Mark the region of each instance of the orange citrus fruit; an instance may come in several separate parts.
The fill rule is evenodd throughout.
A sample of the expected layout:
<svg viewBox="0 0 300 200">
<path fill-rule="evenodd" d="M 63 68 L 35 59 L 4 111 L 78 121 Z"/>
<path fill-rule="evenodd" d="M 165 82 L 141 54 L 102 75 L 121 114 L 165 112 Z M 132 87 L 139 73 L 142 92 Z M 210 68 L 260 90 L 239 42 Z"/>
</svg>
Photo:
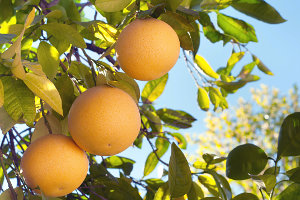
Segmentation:
<svg viewBox="0 0 300 200">
<path fill-rule="evenodd" d="M 85 152 L 77 146 L 71 138 L 63 135 L 50 134 L 39 138 L 29 146 L 22 157 L 21 164 L 22 173 L 28 186 L 35 190 L 38 193 L 42 192 L 45 196 L 54 197 L 64 196 L 70 193 L 79 187 L 84 180 L 87 174 L 89 163 Z"/>
<path fill-rule="evenodd" d="M 77 97 L 70 109 L 68 120 L 68 127 L 71 135 L 74 140 L 81 148 L 90 153 L 103 156 L 112 155 L 116 154 L 126 149 L 131 145 L 132 145 L 139 132 L 141 120 L 138 107 L 132 97 L 122 90 L 120 89 L 107 86 L 97 86 L 87 90 Z"/>
<path fill-rule="evenodd" d="M 116 44 L 116 48 L 117 61 L 124 72 L 133 78 L 146 81 L 153 80 L 161 77 L 167 73 L 176 64 L 180 51 L 180 43 L 177 35 L 170 25 L 160 20 L 152 18 L 145 19 L 137 19 L 124 28 L 120 34 Z"/>
</svg>

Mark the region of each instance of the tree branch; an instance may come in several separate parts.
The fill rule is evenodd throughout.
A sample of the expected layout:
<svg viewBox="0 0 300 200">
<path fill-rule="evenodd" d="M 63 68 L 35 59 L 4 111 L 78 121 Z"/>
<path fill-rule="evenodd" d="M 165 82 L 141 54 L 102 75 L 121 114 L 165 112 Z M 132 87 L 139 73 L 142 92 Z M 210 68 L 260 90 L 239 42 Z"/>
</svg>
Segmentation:
<svg viewBox="0 0 300 200">
<path fill-rule="evenodd" d="M 4 175 L 7 181 L 9 188 L 11 192 L 12 200 L 17 200 L 17 195 L 8 176 L 5 165 L 4 164 L 2 149 L 0 151 L 0 163 L 2 167 Z"/>
</svg>

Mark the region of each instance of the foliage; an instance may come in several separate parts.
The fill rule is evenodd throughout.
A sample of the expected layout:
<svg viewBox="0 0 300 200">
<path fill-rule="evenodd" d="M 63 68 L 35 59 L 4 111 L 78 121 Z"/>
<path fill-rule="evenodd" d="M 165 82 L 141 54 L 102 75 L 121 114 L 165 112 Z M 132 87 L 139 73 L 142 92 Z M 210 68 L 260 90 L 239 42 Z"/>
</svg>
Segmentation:
<svg viewBox="0 0 300 200">
<path fill-rule="evenodd" d="M 87 89 L 99 85 L 105 84 L 122 89 L 138 101 L 142 122 L 140 133 L 133 145 L 141 149 L 143 140 L 147 140 L 152 149 L 147 158 L 144 170 L 145 177 L 153 171 L 159 161 L 168 167 L 168 179 L 146 179 L 138 180 L 130 175 L 135 161 L 131 159 L 117 156 L 101 158 L 90 153 L 89 158 L 90 166 L 88 175 L 82 185 L 75 192 L 57 199 L 141 199 L 154 200 L 175 198 L 202 199 L 258 199 L 257 195 L 248 193 L 240 194 L 234 197 L 227 179 L 213 167 L 227 159 L 210 154 L 203 154 L 204 162 L 196 161 L 191 168 L 180 148 L 185 149 L 187 144 L 185 137 L 177 130 L 189 128 L 196 119 L 185 111 L 166 108 L 155 109 L 153 102 L 161 95 L 168 80 L 168 75 L 147 83 L 140 94 L 139 86 L 132 78 L 121 72 L 115 57 L 114 45 L 119 34 L 126 25 L 137 18 L 153 17 L 165 21 L 175 30 L 179 38 L 187 68 L 196 82 L 198 93 L 197 100 L 201 109 L 208 111 L 211 103 L 214 107 L 214 111 L 228 108 L 226 97 L 248 83 L 260 79 L 251 72 L 256 67 L 267 75 L 273 74 L 256 55 L 252 54 L 246 46 L 250 42 L 258 42 L 254 27 L 243 20 L 223 14 L 221 10 L 231 7 L 245 14 L 267 23 L 277 24 L 285 21 L 275 9 L 263 0 L 119 0 L 91 0 L 87 2 L 68 0 L 53 1 L 45 0 L 8 0 L 0 2 L 0 107 L 0 127 L 4 135 L 1 144 L 0 158 L 1 168 L 0 179 L 2 188 L 5 176 L 9 189 L 1 194 L 0 199 L 20 199 L 24 195 L 24 199 L 46 199 L 33 194 L 26 184 L 20 170 L 20 158 L 30 143 L 33 129 L 39 120 L 45 123 L 44 130 L 35 133 L 48 131 L 51 135 L 53 129 L 47 118 L 53 116 L 57 119 L 54 125 L 64 134 L 68 135 L 67 118 L 70 107 L 76 97 Z M 280 131 L 278 155 L 274 160 L 274 170 L 267 170 L 261 174 L 267 163 L 267 155 L 276 151 L 264 152 L 263 148 L 245 142 L 245 137 L 241 137 L 243 151 L 235 149 L 228 154 L 227 177 L 240 180 L 250 177 L 265 185 L 258 188 L 264 189 L 271 199 L 274 195 L 278 163 L 281 157 L 290 155 L 297 156 L 299 152 L 299 113 L 291 114 L 284 122 Z M 201 37 L 205 37 L 213 43 L 222 42 L 233 46 L 232 53 L 225 66 L 216 70 L 198 52 Z M 286 188 L 277 198 L 284 199 L 296 196 L 299 192 L 299 170 L 296 168 L 286 172 L 291 182 L 295 182 Z M 247 53 L 253 58 L 243 66 L 238 74 L 233 74 L 232 70 Z M 246 170 L 240 170 L 236 155 L 248 158 L 248 151 L 254 152 L 250 160 L 245 159 Z M 170 162 L 166 163 L 160 159 L 171 146 Z M 110 172 L 111 168 L 120 169 L 120 177 L 114 177 Z M 23 124 L 24 131 L 19 131 L 16 124 Z M 204 194 L 202 187 L 208 188 L 209 195 Z M 15 180 L 18 187 L 14 189 L 11 180 Z M 217 15 L 217 21 L 210 20 L 212 15 Z M 139 194 L 143 187 L 146 191 L 145 195 Z M 93 20 L 89 12 L 95 12 Z M 91 52 L 100 55 L 91 57 Z M 292 138 L 293 146 L 288 145 Z M 179 149 L 173 141 L 178 143 Z"/>
</svg>

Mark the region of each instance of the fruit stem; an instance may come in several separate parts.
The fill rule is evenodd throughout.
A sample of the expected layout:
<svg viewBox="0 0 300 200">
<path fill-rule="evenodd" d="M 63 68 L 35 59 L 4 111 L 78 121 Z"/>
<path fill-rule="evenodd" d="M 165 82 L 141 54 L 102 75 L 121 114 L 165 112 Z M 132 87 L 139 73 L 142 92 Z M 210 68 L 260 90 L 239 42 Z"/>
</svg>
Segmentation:
<svg viewBox="0 0 300 200">
<path fill-rule="evenodd" d="M 11 192 L 12 200 L 17 200 L 17 195 L 8 176 L 5 165 L 4 166 L 3 155 L 2 150 L 0 150 L 0 160 L 1 166 L 3 170 L 4 175 L 7 181 L 9 188 Z"/>
</svg>

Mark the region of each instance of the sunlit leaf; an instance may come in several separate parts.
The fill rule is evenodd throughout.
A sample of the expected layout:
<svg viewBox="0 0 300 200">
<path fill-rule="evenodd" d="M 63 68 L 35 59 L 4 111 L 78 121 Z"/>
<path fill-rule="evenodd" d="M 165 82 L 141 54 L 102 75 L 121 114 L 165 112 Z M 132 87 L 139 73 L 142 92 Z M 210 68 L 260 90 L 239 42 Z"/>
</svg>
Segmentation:
<svg viewBox="0 0 300 200">
<path fill-rule="evenodd" d="M 155 194 L 154 199 L 152 200 L 171 200 L 170 194 L 169 185 L 170 184 L 166 183 L 160 187 Z"/>
<path fill-rule="evenodd" d="M 172 133 L 168 132 L 166 133 L 170 135 L 178 142 L 178 146 L 182 149 L 186 149 L 187 145 L 187 141 L 186 139 L 182 134 L 178 133 Z"/>
<path fill-rule="evenodd" d="M 51 108 L 61 115 L 63 115 L 62 102 L 61 98 L 54 84 L 48 79 L 42 76 L 39 76 L 31 73 L 27 73 L 24 82 L 28 87 L 29 89 L 51 106 Z"/>
<path fill-rule="evenodd" d="M 45 73 L 50 80 L 52 80 L 55 76 L 56 75 L 59 63 L 59 53 L 55 47 L 47 43 L 42 41 L 39 45 L 38 49 L 37 50 L 37 55 L 39 63 L 42 65 L 42 68 Z"/>
<path fill-rule="evenodd" d="M 212 68 L 209 64 L 202 56 L 198 55 L 196 55 L 195 58 L 195 62 L 204 73 L 209 76 L 213 78 L 218 79 L 219 77 L 219 76 Z"/>
<path fill-rule="evenodd" d="M 209 97 L 207 92 L 204 88 L 200 88 L 199 86 L 198 91 L 197 98 L 198 104 L 201 109 L 205 111 L 208 111 L 209 109 L 210 102 Z"/>
<path fill-rule="evenodd" d="M 300 194 L 300 184 L 296 183 L 294 183 L 290 185 L 277 196 L 276 196 L 275 200 L 290 200 L 295 199 L 295 200 L 299 198 Z"/>
<path fill-rule="evenodd" d="M 259 188 L 263 189 L 268 193 L 270 193 L 276 184 L 277 180 L 276 182 L 276 176 L 273 174 L 263 174 L 265 175 L 260 175 L 254 176 L 256 175 L 251 175 L 252 180 L 259 186 Z"/>
<path fill-rule="evenodd" d="M 101 10 L 105 12 L 115 12 L 123 9 L 129 5 L 131 1 L 132 0 L 96 0 L 95 2 L 95 6 Z"/>
<path fill-rule="evenodd" d="M 247 43 L 250 41 L 258 42 L 257 41 L 257 40 L 254 28 L 249 24 L 241 20 L 219 13 L 217 19 L 218 24 L 221 29 L 227 34 L 233 37 L 238 41 L 242 43 Z"/>
<path fill-rule="evenodd" d="M 112 156 L 110 157 L 109 157 L 104 160 L 106 169 L 107 168 L 117 168 L 122 169 L 125 175 L 130 175 L 131 172 L 133 168 L 133 163 L 134 165 L 135 161 L 124 157 L 116 156 Z"/>
<path fill-rule="evenodd" d="M 216 197 L 220 196 L 219 195 L 218 189 L 216 185 L 215 181 L 210 175 L 204 174 L 206 175 L 202 175 L 198 176 L 198 179 L 201 184 L 208 190 L 210 194 L 214 195 Z"/>
<path fill-rule="evenodd" d="M 177 110 L 175 110 L 164 108 L 157 110 L 157 114 L 158 114 L 161 120 L 162 120 L 168 125 L 174 126 L 178 128 L 190 128 L 192 125 L 192 121 L 193 123 L 196 119 L 194 117 L 187 113 L 183 111 Z"/>
<path fill-rule="evenodd" d="M 271 75 L 275 75 L 264 65 L 265 64 L 261 62 L 260 59 L 259 59 L 254 55 L 252 54 L 253 61 L 255 62 L 260 71 L 264 72 L 266 74 Z"/>
<path fill-rule="evenodd" d="M 154 101 L 162 94 L 168 79 L 168 74 L 167 74 L 162 77 L 158 79 L 147 82 L 142 92 L 141 96 L 144 103 L 150 103 Z"/>
<path fill-rule="evenodd" d="M 152 111 L 146 110 L 145 109 L 142 113 L 147 117 L 148 121 L 149 124 L 152 130 L 152 132 L 157 134 L 162 132 L 163 128 L 163 126 L 160 118 L 157 114 L 157 113 Z"/>
<path fill-rule="evenodd" d="M 192 185 L 191 189 L 187 195 L 188 195 L 188 199 L 191 200 L 199 200 L 203 198 L 204 198 L 204 193 L 200 186 L 195 182 L 193 182 Z"/>
</svg>

